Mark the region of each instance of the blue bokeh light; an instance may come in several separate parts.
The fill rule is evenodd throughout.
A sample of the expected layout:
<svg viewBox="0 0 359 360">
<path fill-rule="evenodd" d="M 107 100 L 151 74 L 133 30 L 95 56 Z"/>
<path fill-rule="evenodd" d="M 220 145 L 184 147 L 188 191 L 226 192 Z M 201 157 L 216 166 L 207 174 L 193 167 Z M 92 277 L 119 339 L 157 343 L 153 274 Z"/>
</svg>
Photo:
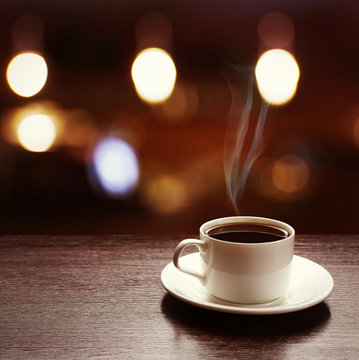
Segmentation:
<svg viewBox="0 0 359 360">
<path fill-rule="evenodd" d="M 107 194 L 114 197 L 121 197 L 130 194 L 137 186 L 139 175 L 139 167 L 137 157 L 132 147 L 124 141 L 115 137 L 107 137 L 98 142 L 95 147 L 93 154 L 93 168 L 96 179 L 103 191 Z"/>
</svg>

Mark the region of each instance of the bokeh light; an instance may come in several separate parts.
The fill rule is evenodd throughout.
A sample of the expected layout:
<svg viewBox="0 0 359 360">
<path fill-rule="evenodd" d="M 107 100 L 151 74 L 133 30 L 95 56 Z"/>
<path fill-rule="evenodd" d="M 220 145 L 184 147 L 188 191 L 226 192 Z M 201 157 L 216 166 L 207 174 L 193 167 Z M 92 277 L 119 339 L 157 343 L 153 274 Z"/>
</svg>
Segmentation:
<svg viewBox="0 0 359 360">
<path fill-rule="evenodd" d="M 142 49 L 150 47 L 157 47 L 162 48 L 167 46 L 170 42 L 172 35 L 172 26 L 170 22 L 166 16 L 160 13 L 155 12 L 151 12 L 145 14 L 140 17 L 136 24 L 135 32 L 138 48 Z"/>
<path fill-rule="evenodd" d="M 293 23 L 290 18 L 286 15 L 282 13 L 278 12 L 270 12 L 263 16 L 259 22 L 257 29 L 259 37 L 264 44 L 269 48 L 286 48 L 290 46 L 294 38 L 294 34 L 295 32 Z"/>
<path fill-rule="evenodd" d="M 274 164 L 272 170 L 272 178 L 273 184 L 277 190 L 286 193 L 295 193 L 303 189 L 307 185 L 309 178 L 309 169 L 307 163 L 303 159 L 293 155 L 286 155 L 277 160 Z"/>
<path fill-rule="evenodd" d="M 43 57 L 38 54 L 29 52 L 27 53 L 22 53 L 14 57 L 10 62 L 7 69 L 7 80 L 10 87 L 16 94 L 25 97 L 30 97 L 38 93 L 42 89 L 46 82 L 48 72 L 46 63 Z"/>
<path fill-rule="evenodd" d="M 26 50 L 41 50 L 43 47 L 44 23 L 42 19 L 38 16 L 33 14 L 27 14 L 23 15 L 16 19 L 12 26 L 12 30 L 11 35 L 13 48 L 18 52 L 22 52 Z"/>
<path fill-rule="evenodd" d="M 170 122 L 176 122 L 187 121 L 191 119 L 197 112 L 199 107 L 199 96 L 197 91 L 193 86 L 177 83 L 175 88 L 173 92 L 169 98 L 164 102 L 163 102 L 159 108 L 160 115 Z M 157 110 L 157 107 L 153 108 Z"/>
<path fill-rule="evenodd" d="M 255 71 L 256 78 L 259 91 L 264 100 L 273 105 L 281 105 L 287 103 L 293 97 L 296 92 L 300 73 L 298 65 L 293 55 L 286 51 L 281 49 L 272 49 L 261 55 L 257 63 Z"/>
<path fill-rule="evenodd" d="M 15 145 L 19 145 L 19 138 L 18 133 L 20 125 L 27 118 L 33 119 L 39 116 L 44 116 L 50 118 L 55 127 L 56 136 L 52 145 L 51 146 L 52 148 L 62 142 L 66 120 L 66 112 L 55 102 L 47 100 L 47 101 L 34 102 L 26 103 L 25 105 L 8 109 L 2 116 L 1 137 L 7 142 Z M 33 124 L 36 125 L 34 120 Z M 39 133 L 41 133 L 41 129 Z"/>
<path fill-rule="evenodd" d="M 52 145 L 56 137 L 56 127 L 54 122 L 51 117 L 43 114 L 34 114 L 24 117 L 19 123 L 17 129 L 17 136 L 20 143 L 24 148 L 30 151 L 35 152 L 43 152 L 49 149 Z"/>
<path fill-rule="evenodd" d="M 355 142 L 358 147 L 359 145 L 359 118 L 355 121 L 353 129 L 353 137 Z"/>
<path fill-rule="evenodd" d="M 157 103 L 165 100 L 172 94 L 176 79 L 176 67 L 170 55 L 164 50 L 157 48 L 150 48 L 144 50 L 138 54 L 133 64 L 131 73 L 135 88 L 139 96 L 145 101 L 151 103 Z"/>
<path fill-rule="evenodd" d="M 77 108 L 79 109 L 70 109 L 66 111 L 66 125 L 65 130 L 66 136 L 63 137 L 63 143 L 69 146 L 75 150 L 76 153 L 80 148 L 85 148 L 92 144 L 97 134 L 98 129 L 94 118 L 91 113 L 83 109 Z"/>
<path fill-rule="evenodd" d="M 116 137 L 107 137 L 98 142 L 94 148 L 93 157 L 93 166 L 94 174 L 96 182 L 100 184 L 102 190 L 108 195 L 114 197 L 123 197 L 130 194 L 136 187 L 139 179 L 139 167 L 137 157 L 132 147 L 127 143 L 121 139 Z"/>
<path fill-rule="evenodd" d="M 145 189 L 144 196 L 146 203 L 157 213 L 170 215 L 178 212 L 184 209 L 187 203 L 187 191 L 186 186 L 182 179 L 173 175 L 167 174 L 162 174 L 155 177 L 149 181 Z"/>
</svg>

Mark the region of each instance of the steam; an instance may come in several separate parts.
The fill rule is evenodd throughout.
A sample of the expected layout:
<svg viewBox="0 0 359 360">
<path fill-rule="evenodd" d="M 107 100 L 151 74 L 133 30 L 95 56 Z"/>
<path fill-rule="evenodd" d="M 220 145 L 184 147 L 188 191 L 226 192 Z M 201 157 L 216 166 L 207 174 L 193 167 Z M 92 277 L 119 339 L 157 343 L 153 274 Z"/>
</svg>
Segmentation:
<svg viewBox="0 0 359 360">
<path fill-rule="evenodd" d="M 255 127 L 254 135 L 252 139 L 247 139 L 247 135 L 250 122 L 250 118 L 253 102 L 254 71 L 251 70 L 248 81 L 247 94 L 247 99 L 244 107 L 242 111 L 241 95 L 236 81 L 243 71 L 238 72 L 238 70 L 232 67 L 236 72 L 237 78 L 227 72 L 226 76 L 232 95 L 232 104 L 230 109 L 228 126 L 225 138 L 224 151 L 224 167 L 227 195 L 237 213 L 239 213 L 238 203 L 243 194 L 250 170 L 253 164 L 263 150 L 262 136 L 269 105 L 269 104 L 262 99 L 259 115 Z M 246 140 L 250 145 L 249 150 L 246 156 L 243 152 L 243 147 Z"/>
</svg>

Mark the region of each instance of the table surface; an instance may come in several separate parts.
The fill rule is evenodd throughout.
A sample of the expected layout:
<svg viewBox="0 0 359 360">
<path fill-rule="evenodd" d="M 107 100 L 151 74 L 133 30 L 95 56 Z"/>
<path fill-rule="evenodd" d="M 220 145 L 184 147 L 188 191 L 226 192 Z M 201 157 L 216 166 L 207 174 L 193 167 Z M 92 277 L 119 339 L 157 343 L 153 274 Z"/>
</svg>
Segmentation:
<svg viewBox="0 0 359 360">
<path fill-rule="evenodd" d="M 295 253 L 321 264 L 332 274 L 335 284 L 334 291 L 326 301 L 309 309 L 289 314 L 256 316 L 223 313 L 202 309 L 185 303 L 167 294 L 161 284 L 160 274 L 164 266 L 171 261 L 173 248 L 184 236 L 138 236 L 122 235 L 40 236 L 0 235 L 0 359 L 231 359 L 313 359 L 359 359 L 359 324 L 358 297 L 359 235 L 297 235 Z"/>
</svg>

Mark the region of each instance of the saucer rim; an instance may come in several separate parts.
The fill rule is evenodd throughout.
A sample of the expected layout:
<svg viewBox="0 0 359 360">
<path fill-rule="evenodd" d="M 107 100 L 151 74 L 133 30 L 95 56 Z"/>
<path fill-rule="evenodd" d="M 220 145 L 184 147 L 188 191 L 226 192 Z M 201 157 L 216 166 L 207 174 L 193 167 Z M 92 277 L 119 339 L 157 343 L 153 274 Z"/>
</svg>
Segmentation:
<svg viewBox="0 0 359 360">
<path fill-rule="evenodd" d="M 328 288 L 321 295 L 314 298 L 309 301 L 302 304 L 292 305 L 269 305 L 266 307 L 249 307 L 254 305 L 253 304 L 249 305 L 243 304 L 235 304 L 228 301 L 228 305 L 208 302 L 206 301 L 196 300 L 178 293 L 166 284 L 165 276 L 166 272 L 170 271 L 177 270 L 174 266 L 172 261 L 164 267 L 161 273 L 161 281 L 162 285 L 167 292 L 176 298 L 191 305 L 209 310 L 236 314 L 255 315 L 271 315 L 289 313 L 303 310 L 314 306 L 322 302 L 330 296 L 334 288 L 334 281 L 332 275 L 324 267 L 317 263 L 302 256 L 294 255 L 293 257 L 293 261 L 303 260 L 310 265 L 319 267 L 329 281 Z M 185 255 L 182 257 L 192 257 L 199 256 L 198 252 Z"/>
</svg>

